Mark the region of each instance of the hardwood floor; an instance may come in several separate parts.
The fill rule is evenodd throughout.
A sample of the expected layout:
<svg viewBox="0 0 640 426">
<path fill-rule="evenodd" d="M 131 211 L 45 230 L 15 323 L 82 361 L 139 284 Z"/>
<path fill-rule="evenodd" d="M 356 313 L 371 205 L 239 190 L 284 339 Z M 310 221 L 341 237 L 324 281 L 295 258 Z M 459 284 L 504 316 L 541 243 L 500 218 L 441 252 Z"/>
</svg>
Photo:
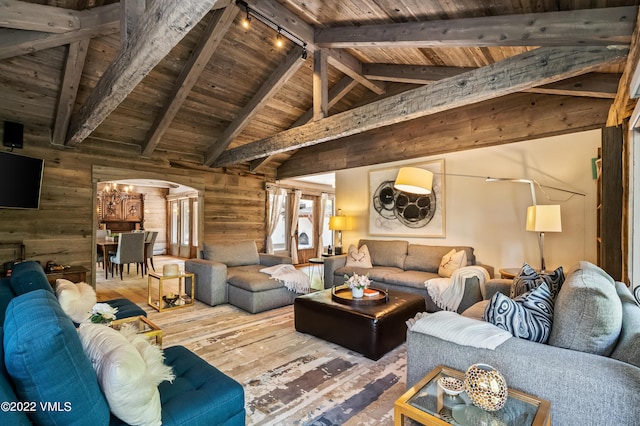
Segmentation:
<svg viewBox="0 0 640 426">
<path fill-rule="evenodd" d="M 350 425 L 393 425 L 393 402 L 405 392 L 406 351 L 404 343 L 376 362 L 339 346 L 305 334 L 296 332 L 294 326 L 293 305 L 256 314 L 250 314 L 228 304 L 211 307 L 196 300 L 194 306 L 160 312 L 147 305 L 147 277 L 136 276 L 134 270 L 121 281 L 118 276 L 105 280 L 99 267 L 96 287 L 99 301 L 125 296 L 146 310 L 149 318 L 163 330 L 163 347 L 183 345 L 240 383 L 245 390 L 245 404 L 248 425 L 315 425 L 339 424 Z M 183 270 L 183 260 L 168 256 L 155 256 L 154 261 L 157 272 L 165 263 L 178 263 Z"/>
</svg>

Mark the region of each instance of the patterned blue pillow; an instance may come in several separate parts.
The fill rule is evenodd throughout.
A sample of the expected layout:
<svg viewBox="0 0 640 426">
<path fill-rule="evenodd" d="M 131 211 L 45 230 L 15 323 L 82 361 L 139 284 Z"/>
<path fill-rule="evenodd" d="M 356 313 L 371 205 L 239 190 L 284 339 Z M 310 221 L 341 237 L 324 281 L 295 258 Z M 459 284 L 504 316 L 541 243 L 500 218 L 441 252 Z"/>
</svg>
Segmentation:
<svg viewBox="0 0 640 426">
<path fill-rule="evenodd" d="M 511 287 L 510 297 L 514 298 L 536 288 L 543 283 L 547 283 L 554 300 L 556 297 L 565 279 L 562 266 L 559 267 L 554 271 L 550 273 L 544 273 L 538 274 L 531 266 L 526 263 L 524 263 L 521 270 L 516 276 Z"/>
<path fill-rule="evenodd" d="M 546 343 L 550 335 L 553 316 L 553 298 L 546 283 L 542 283 L 536 288 L 512 300 L 502 293 L 495 293 L 487 305 L 484 314 L 485 320 L 509 332 L 516 337 L 540 343 Z"/>
</svg>

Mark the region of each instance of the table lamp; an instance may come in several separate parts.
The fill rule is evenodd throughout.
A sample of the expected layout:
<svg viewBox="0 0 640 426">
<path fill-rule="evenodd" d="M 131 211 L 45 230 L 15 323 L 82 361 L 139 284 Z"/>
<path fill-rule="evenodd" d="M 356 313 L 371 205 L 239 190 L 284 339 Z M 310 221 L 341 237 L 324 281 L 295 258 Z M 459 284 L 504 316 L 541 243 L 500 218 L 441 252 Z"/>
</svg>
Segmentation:
<svg viewBox="0 0 640 426">
<path fill-rule="evenodd" d="M 528 207 L 527 212 L 526 229 L 527 231 L 538 232 L 538 238 L 541 260 L 541 272 L 545 272 L 546 268 L 544 254 L 544 232 L 562 232 L 560 205 L 533 205 Z"/>
<path fill-rule="evenodd" d="M 335 254 L 338 255 L 342 254 L 342 230 L 352 230 L 352 221 L 351 217 L 339 215 L 337 216 L 331 216 L 329 220 L 329 229 L 333 231 L 338 231 L 338 242 L 335 246 Z"/>
</svg>

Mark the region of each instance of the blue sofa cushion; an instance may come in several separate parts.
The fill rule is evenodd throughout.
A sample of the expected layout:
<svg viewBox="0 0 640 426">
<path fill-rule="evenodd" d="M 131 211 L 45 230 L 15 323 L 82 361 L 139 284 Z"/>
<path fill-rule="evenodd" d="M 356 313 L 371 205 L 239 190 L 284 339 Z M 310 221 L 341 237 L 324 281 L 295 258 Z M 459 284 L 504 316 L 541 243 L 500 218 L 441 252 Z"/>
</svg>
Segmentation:
<svg viewBox="0 0 640 426">
<path fill-rule="evenodd" d="M 118 312 L 116 314 L 116 319 L 127 318 L 137 316 L 147 316 L 146 311 L 133 302 L 126 298 L 120 298 L 118 299 L 114 299 L 103 302 L 108 304 L 112 307 L 118 308 Z"/>
<path fill-rule="evenodd" d="M 85 356 L 74 324 L 64 313 L 53 293 L 43 289 L 32 291 L 14 298 L 7 308 L 4 330 L 4 347 L 6 367 L 15 387 L 16 394 L 21 401 L 34 401 L 38 404 L 60 404 L 60 410 L 38 410 L 28 415 L 35 424 L 66 425 L 108 424 L 109 418 L 109 408 L 100 390 L 96 376 L 89 359 Z"/>
<path fill-rule="evenodd" d="M 6 370 L 4 362 L 4 354 L 2 346 L 0 344 L 0 402 L 5 403 L 15 403 L 19 401 L 15 393 L 9 376 Z M 21 410 L 12 411 L 3 409 L 0 418 L 3 424 L 15 426 L 32 425 L 25 412 Z M 3 328 L 0 326 L 0 341 L 2 341 L 3 335 Z"/>
<path fill-rule="evenodd" d="M 10 282 L 10 277 L 0 278 L 0 327 L 4 322 L 6 309 L 8 305 L 11 300 L 15 295 L 11 287 Z"/>
<path fill-rule="evenodd" d="M 49 283 L 42 267 L 38 262 L 32 261 L 27 261 L 15 264 L 10 280 L 11 286 L 14 293 L 18 296 L 34 290 L 42 289 L 47 290 L 54 294 L 54 290 Z"/>
<path fill-rule="evenodd" d="M 227 376 L 192 352 L 181 346 L 175 346 L 164 349 L 166 364 L 172 367 L 176 377 L 172 384 L 168 382 L 162 382 L 159 386 L 162 409 L 162 425 L 166 426 L 182 424 L 191 426 L 228 425 L 244 425 L 245 420 L 244 399 L 244 390 L 238 382 Z"/>
</svg>

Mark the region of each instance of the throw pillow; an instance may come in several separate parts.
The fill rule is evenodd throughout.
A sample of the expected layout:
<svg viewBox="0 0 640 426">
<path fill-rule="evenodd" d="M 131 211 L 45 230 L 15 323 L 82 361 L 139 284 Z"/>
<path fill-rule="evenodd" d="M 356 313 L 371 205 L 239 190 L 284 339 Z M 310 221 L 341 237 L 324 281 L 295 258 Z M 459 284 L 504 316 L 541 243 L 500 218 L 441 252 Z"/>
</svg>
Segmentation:
<svg viewBox="0 0 640 426">
<path fill-rule="evenodd" d="M 458 269 L 467 265 L 467 259 L 466 252 L 463 250 L 457 251 L 454 248 L 443 256 L 440 264 L 438 270 L 438 274 L 442 277 L 451 277 L 454 271 Z"/>
<path fill-rule="evenodd" d="M 80 323 L 89 318 L 92 307 L 96 304 L 97 300 L 96 294 L 93 287 L 83 282 L 77 284 L 65 279 L 56 279 L 56 295 L 63 310 L 75 323 Z"/>
<path fill-rule="evenodd" d="M 502 293 L 496 293 L 491 299 L 485 310 L 485 320 L 509 332 L 516 337 L 540 343 L 546 343 L 550 335 L 553 316 L 553 299 L 550 291 L 546 283 L 542 283 L 536 288 L 512 300 Z"/>
<path fill-rule="evenodd" d="M 585 261 L 580 261 L 569 273 L 556 299 L 552 332 L 548 344 L 559 347 L 605 356 L 609 356 L 613 350 L 619 337 L 622 324 L 622 303 L 615 289 L 615 282 L 607 273 L 597 266 Z"/>
<path fill-rule="evenodd" d="M 351 244 L 348 249 L 346 263 L 345 267 L 373 268 L 371 258 L 368 248 L 366 244 L 361 246 L 359 250 L 354 246 L 356 245 Z"/>
<path fill-rule="evenodd" d="M 555 299 L 565 279 L 563 268 L 559 267 L 551 273 L 537 273 L 532 267 L 526 263 L 524 263 L 522 269 L 515 277 L 511 288 L 510 297 L 514 298 L 529 291 L 534 289 L 544 282 L 547 284 L 552 295 L 555 301 Z"/>
<path fill-rule="evenodd" d="M 119 332 L 107 326 L 89 323 L 81 325 L 78 332 L 84 351 L 92 363 L 102 390 L 106 398 L 112 413 L 127 424 L 144 425 L 161 425 L 161 406 L 158 385 L 165 380 L 171 380 L 175 378 L 170 367 L 164 365 L 161 350 L 153 345 L 143 336 L 135 336 L 135 331 L 129 331 Z"/>
</svg>

